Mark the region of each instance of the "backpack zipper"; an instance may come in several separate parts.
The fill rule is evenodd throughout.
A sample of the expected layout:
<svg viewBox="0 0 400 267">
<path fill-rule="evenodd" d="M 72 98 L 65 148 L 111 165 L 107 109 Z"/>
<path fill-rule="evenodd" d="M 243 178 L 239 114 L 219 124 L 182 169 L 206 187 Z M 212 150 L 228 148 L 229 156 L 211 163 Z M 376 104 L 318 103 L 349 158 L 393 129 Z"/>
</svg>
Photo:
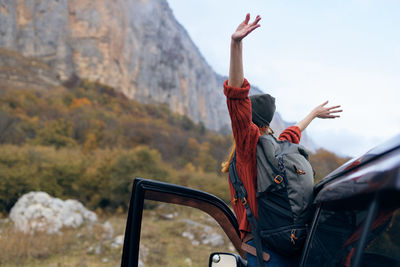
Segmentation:
<svg viewBox="0 0 400 267">
<path fill-rule="evenodd" d="M 265 235 L 278 233 L 284 231 L 301 230 L 305 230 L 308 228 L 304 225 L 295 224 L 291 224 L 289 225 L 283 226 L 271 229 L 265 230 L 261 230 L 260 233 L 265 236 Z"/>
</svg>

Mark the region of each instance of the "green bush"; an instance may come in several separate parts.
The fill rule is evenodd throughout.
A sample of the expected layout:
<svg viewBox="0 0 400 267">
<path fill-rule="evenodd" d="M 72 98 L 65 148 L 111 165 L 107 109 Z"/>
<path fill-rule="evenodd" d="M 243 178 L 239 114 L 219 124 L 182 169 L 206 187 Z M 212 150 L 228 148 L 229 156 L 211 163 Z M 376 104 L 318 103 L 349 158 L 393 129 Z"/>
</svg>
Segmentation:
<svg viewBox="0 0 400 267">
<path fill-rule="evenodd" d="M 85 166 L 87 163 L 82 153 L 78 150 L 65 149 L 61 150 L 57 150 L 53 147 L 30 146 L 26 145 L 22 147 L 10 145 L 2 145 L 0 149 L 0 211 L 9 211 L 22 194 L 32 191 L 44 191 L 56 197 L 72 197 L 76 198 L 79 197 L 79 187 L 77 182 L 85 172 Z"/>
<path fill-rule="evenodd" d="M 109 151 L 106 156 L 103 151 L 96 152 L 91 156 L 97 158 L 96 166 L 97 170 L 93 172 L 89 171 L 81 180 L 81 189 L 85 191 L 84 196 L 89 202 L 90 206 L 95 207 L 107 208 L 115 209 L 119 207 L 127 208 L 129 202 L 133 178 L 140 177 L 150 178 L 158 180 L 166 180 L 169 174 L 166 168 L 162 166 L 161 158 L 158 152 L 145 147 L 137 147 L 136 149 L 128 150 L 119 150 Z M 97 156 L 96 153 L 103 154 Z M 90 188 L 95 188 L 95 190 L 90 190 Z"/>
<path fill-rule="evenodd" d="M 54 120 L 46 122 L 43 125 L 37 132 L 35 137 L 32 141 L 33 144 L 48 146 L 53 146 L 57 148 L 64 147 L 72 147 L 77 145 L 76 141 L 73 138 L 73 125 L 71 122 L 64 119 L 60 119 L 58 120 Z"/>
<path fill-rule="evenodd" d="M 119 207 L 126 208 L 129 202 L 132 182 L 135 177 L 143 177 L 167 181 L 169 174 L 167 167 L 162 163 L 160 154 L 155 150 L 144 147 L 139 147 L 129 150 L 98 150 L 86 155 L 76 148 L 60 148 L 26 145 L 22 147 L 11 145 L 2 145 L 0 149 L 0 211 L 9 211 L 22 194 L 32 191 L 44 191 L 53 196 L 65 199 L 70 198 L 78 199 L 92 208 L 98 207 L 115 209 Z"/>
</svg>

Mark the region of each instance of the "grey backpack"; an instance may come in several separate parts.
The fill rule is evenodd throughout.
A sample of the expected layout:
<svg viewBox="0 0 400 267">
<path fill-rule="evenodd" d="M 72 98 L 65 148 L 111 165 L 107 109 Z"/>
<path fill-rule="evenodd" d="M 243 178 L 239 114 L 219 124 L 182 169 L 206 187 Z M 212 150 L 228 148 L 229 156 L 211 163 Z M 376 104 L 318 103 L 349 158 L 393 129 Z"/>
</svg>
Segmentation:
<svg viewBox="0 0 400 267">
<path fill-rule="evenodd" d="M 279 141 L 271 135 L 260 136 L 257 146 L 257 191 L 258 213 L 258 221 L 253 215 L 246 200 L 247 198 L 247 193 L 237 173 L 236 166 L 236 155 L 234 156 L 229 169 L 229 174 L 231 182 L 235 191 L 235 198 L 240 199 L 245 207 L 248 220 L 250 224 L 256 247 L 259 264 L 263 261 L 261 254 L 263 245 L 277 253 L 287 257 L 298 255 L 301 251 L 307 234 L 307 225 L 310 219 L 313 194 L 314 176 L 314 172 L 308 160 L 308 155 L 305 149 L 300 145 L 294 144 L 287 141 Z"/>
</svg>

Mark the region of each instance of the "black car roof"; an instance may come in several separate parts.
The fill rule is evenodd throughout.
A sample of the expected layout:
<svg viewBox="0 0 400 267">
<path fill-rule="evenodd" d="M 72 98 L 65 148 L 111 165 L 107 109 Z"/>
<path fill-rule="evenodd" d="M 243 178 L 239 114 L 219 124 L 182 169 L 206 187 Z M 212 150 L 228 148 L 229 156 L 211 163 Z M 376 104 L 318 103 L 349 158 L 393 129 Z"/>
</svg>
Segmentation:
<svg viewBox="0 0 400 267">
<path fill-rule="evenodd" d="M 400 192 L 400 134 L 370 150 L 362 156 L 352 159 L 334 171 L 329 174 L 320 182 L 316 185 L 315 190 L 316 196 L 315 203 L 324 202 L 352 197 L 359 194 L 363 194 L 381 190 L 395 190 Z"/>
</svg>

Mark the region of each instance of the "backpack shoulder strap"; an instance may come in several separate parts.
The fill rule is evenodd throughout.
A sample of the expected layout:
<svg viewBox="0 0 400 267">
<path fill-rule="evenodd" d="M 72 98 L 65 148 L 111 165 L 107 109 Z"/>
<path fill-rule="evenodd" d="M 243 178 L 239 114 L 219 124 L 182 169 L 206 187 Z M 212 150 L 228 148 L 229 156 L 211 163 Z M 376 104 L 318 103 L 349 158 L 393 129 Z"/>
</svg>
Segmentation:
<svg viewBox="0 0 400 267">
<path fill-rule="evenodd" d="M 261 238 L 259 230 L 259 226 L 255 217 L 251 210 L 247 200 L 247 192 L 238 174 L 236 167 L 236 152 L 235 152 L 231 161 L 229 168 L 229 178 L 235 191 L 235 200 L 239 199 L 246 210 L 246 216 L 250 225 L 251 230 L 254 240 L 256 246 L 257 262 L 257 266 L 262 267 L 263 265 L 263 251 Z"/>
<path fill-rule="evenodd" d="M 229 178 L 233 187 L 235 191 L 235 201 L 239 200 L 247 202 L 247 192 L 238 174 L 236 166 L 236 153 L 235 151 L 229 166 Z"/>
</svg>

